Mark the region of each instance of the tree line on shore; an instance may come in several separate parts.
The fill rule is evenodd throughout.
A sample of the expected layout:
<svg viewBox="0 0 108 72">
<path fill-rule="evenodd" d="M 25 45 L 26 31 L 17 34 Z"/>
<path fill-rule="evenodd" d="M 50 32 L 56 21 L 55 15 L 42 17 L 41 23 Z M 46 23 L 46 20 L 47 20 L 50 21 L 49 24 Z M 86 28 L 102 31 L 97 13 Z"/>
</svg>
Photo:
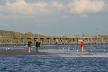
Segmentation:
<svg viewBox="0 0 108 72">
<path fill-rule="evenodd" d="M 15 38 L 22 37 L 20 38 L 33 37 L 39 37 L 37 36 L 42 37 L 49 37 L 47 36 L 38 34 L 34 34 L 31 32 L 23 33 L 12 31 L 0 30 L 0 36 L 11 37 L 11 38 L 15 37 L 13 38 L 17 37 Z M 108 37 L 108 35 L 97 35 L 100 37 Z M 81 36 L 86 36 L 84 34 Z M 73 36 L 77 36 L 79 35 L 75 35 Z"/>
<path fill-rule="evenodd" d="M 45 35 L 34 34 L 30 32 L 24 33 L 23 33 L 12 31 L 0 30 L 0 36 L 11 37 L 15 37 L 13 38 L 17 37 L 15 38 L 20 37 L 25 37 L 23 38 L 28 37 L 35 37 L 40 36 L 38 37 L 43 37 Z"/>
</svg>

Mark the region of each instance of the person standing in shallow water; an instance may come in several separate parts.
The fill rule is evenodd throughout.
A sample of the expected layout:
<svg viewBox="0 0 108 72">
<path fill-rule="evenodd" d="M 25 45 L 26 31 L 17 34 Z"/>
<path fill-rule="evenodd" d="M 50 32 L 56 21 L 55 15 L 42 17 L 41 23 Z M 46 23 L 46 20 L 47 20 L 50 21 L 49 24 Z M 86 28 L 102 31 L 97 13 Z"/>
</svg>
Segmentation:
<svg viewBox="0 0 108 72">
<path fill-rule="evenodd" d="M 80 41 L 81 53 L 84 54 L 84 42 L 85 41 L 81 40 Z"/>
<path fill-rule="evenodd" d="M 31 45 L 32 43 L 30 39 L 28 41 L 28 52 L 32 51 L 31 50 Z"/>
<path fill-rule="evenodd" d="M 40 47 L 40 41 L 37 40 L 36 43 L 36 52 L 38 52 L 38 48 Z"/>
</svg>

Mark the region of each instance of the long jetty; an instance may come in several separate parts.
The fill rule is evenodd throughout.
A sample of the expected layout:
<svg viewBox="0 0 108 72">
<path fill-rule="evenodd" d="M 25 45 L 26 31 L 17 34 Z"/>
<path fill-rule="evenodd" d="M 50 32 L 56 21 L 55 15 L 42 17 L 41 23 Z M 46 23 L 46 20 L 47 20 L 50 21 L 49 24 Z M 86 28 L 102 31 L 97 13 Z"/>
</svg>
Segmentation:
<svg viewBox="0 0 108 72">
<path fill-rule="evenodd" d="M 85 44 L 107 44 L 108 42 L 108 37 L 104 36 L 47 36 L 41 37 L 43 36 L 39 37 L 40 36 L 32 37 L 28 36 L 30 37 L 20 37 L 22 36 L 18 37 L 10 37 L 6 36 L 8 37 L 4 36 L 0 36 L 0 45 L 26 45 L 28 43 L 28 39 L 31 39 L 33 45 L 34 43 L 35 45 L 36 40 L 40 40 L 41 44 L 45 45 L 49 45 L 62 44 L 71 44 L 69 45 L 74 44 L 79 44 L 79 40 L 84 40 Z"/>
</svg>

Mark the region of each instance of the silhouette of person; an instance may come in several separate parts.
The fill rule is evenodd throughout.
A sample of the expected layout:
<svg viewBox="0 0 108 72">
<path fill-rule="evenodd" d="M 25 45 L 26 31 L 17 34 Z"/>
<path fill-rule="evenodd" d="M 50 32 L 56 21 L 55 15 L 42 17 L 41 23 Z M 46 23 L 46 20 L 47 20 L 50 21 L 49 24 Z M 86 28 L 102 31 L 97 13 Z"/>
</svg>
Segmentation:
<svg viewBox="0 0 108 72">
<path fill-rule="evenodd" d="M 38 52 L 38 48 L 40 47 L 40 41 L 37 40 L 36 43 L 36 52 Z"/>
<path fill-rule="evenodd" d="M 30 39 L 28 41 L 28 52 L 32 51 L 31 50 L 31 45 L 32 43 Z"/>
</svg>

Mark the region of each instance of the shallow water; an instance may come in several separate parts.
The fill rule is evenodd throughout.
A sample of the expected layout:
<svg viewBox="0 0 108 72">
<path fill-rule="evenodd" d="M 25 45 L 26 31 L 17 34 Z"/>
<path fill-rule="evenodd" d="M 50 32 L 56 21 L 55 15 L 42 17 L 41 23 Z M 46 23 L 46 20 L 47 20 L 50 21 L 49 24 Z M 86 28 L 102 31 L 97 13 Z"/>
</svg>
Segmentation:
<svg viewBox="0 0 108 72">
<path fill-rule="evenodd" d="M 96 58 L 90 57 L 92 58 L 84 57 L 85 58 L 79 57 L 66 57 L 50 56 L 35 56 L 31 55 L 29 56 L 25 56 L 19 55 L 21 56 L 16 55 L 18 56 L 0 56 L 0 71 L 11 72 L 74 72 L 72 71 L 76 72 L 80 72 L 85 71 L 93 72 L 100 71 L 100 72 L 105 71 L 107 72 L 108 65 L 107 61 L 108 63 L 108 58 Z"/>
<path fill-rule="evenodd" d="M 0 55 L 0 71 L 3 72 L 107 72 L 108 70 L 108 45 L 104 44 L 105 45 L 86 45 L 85 48 L 85 54 L 83 55 L 80 54 L 80 49 L 79 45 L 59 45 L 57 46 L 53 45 L 47 46 L 49 45 L 43 46 L 41 46 L 39 50 L 41 52 L 47 52 L 51 54 L 49 55 Z M 0 49 L 5 49 L 3 50 L 10 48 L 8 49 L 13 49 L 13 50 L 17 49 L 21 49 L 25 50 L 28 48 L 25 46 L 1 46 Z M 35 46 L 32 46 L 32 51 L 36 50 L 35 49 Z M 94 48 L 94 51 L 90 51 L 90 50 Z M 106 50 L 106 52 L 103 51 Z M 69 48 L 69 52 L 68 50 Z"/>
</svg>

